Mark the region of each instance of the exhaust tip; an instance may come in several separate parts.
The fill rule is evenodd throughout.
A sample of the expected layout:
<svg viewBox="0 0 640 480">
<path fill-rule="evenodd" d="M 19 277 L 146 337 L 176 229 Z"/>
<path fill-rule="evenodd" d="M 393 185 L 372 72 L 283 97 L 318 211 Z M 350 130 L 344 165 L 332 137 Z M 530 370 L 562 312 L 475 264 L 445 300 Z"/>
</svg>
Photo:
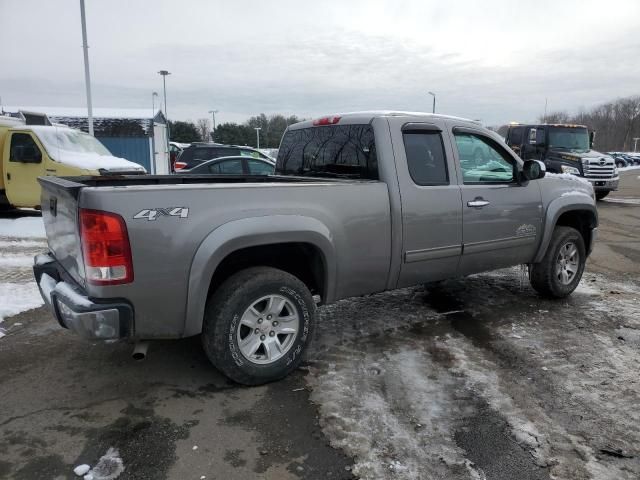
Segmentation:
<svg viewBox="0 0 640 480">
<path fill-rule="evenodd" d="M 132 354 L 132 358 L 137 361 L 141 361 L 145 359 L 147 355 L 148 346 L 148 342 L 137 342 L 134 347 Z"/>
</svg>

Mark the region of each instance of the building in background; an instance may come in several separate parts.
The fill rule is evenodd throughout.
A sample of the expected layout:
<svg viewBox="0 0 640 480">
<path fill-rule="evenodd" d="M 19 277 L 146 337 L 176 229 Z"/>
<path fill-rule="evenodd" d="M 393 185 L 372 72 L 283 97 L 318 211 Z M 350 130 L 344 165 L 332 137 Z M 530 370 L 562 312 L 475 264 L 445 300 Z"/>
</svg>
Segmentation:
<svg viewBox="0 0 640 480">
<path fill-rule="evenodd" d="M 149 109 L 131 109 L 93 108 L 94 136 L 109 149 L 114 156 L 123 158 L 144 166 L 150 174 L 166 174 L 170 173 L 166 120 L 161 110 L 153 112 Z M 20 111 L 40 112 L 46 114 L 52 123 L 62 124 L 88 133 L 88 116 L 85 108 L 41 107 L 12 106 L 3 108 L 8 112 Z"/>
</svg>

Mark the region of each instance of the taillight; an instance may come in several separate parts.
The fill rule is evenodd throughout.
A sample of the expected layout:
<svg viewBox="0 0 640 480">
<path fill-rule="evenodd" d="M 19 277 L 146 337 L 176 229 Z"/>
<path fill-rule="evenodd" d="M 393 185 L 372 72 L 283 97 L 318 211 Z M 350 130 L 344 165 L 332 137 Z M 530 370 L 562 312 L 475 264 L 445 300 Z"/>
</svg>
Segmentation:
<svg viewBox="0 0 640 480">
<path fill-rule="evenodd" d="M 179 170 L 183 169 L 188 165 L 184 162 L 181 162 L 177 161 L 174 164 L 174 170 Z"/>
<path fill-rule="evenodd" d="M 126 225 L 122 217 L 114 213 L 95 210 L 80 209 L 80 234 L 87 281 L 92 284 L 99 285 L 109 285 L 129 283 L 133 281 L 133 268 L 129 240 Z"/>
<path fill-rule="evenodd" d="M 340 121 L 341 117 L 339 116 L 332 116 L 330 117 L 325 117 L 314 120 L 313 123 L 314 126 L 321 126 L 332 125 L 336 124 Z"/>
</svg>

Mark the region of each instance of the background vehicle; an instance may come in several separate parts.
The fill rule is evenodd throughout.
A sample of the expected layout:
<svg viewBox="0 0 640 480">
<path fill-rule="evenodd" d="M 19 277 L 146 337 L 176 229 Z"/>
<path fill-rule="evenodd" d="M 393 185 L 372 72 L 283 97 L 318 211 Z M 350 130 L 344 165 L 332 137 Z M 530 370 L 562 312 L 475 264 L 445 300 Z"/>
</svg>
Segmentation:
<svg viewBox="0 0 640 480">
<path fill-rule="evenodd" d="M 44 298 L 61 324 L 87 338 L 130 340 L 186 337 L 202 333 L 204 348 L 213 364 L 238 383 L 257 384 L 281 378 L 297 367 L 313 333 L 317 300 L 321 303 L 519 264 L 530 264 L 530 282 L 541 295 L 564 298 L 577 287 L 595 237 L 597 218 L 593 189 L 586 181 L 545 174 L 541 161 L 523 161 L 495 134 L 468 120 L 428 114 L 363 112 L 322 118 L 289 126 L 281 142 L 275 176 L 181 175 L 112 178 L 41 179 L 44 204 L 56 206 L 42 211 L 50 252 L 36 258 L 35 275 Z M 486 155 L 467 166 L 456 145 L 472 141 L 483 142 Z"/>
<path fill-rule="evenodd" d="M 269 160 L 270 157 L 252 148 L 239 146 L 210 143 L 194 143 L 183 151 L 180 156 L 179 160 L 181 168 L 190 169 L 205 161 L 220 157 L 237 156 L 244 156 Z"/>
<path fill-rule="evenodd" d="M 145 169 L 139 165 L 121 158 L 113 157 L 103 144 L 93 137 L 78 130 L 52 124 L 42 115 L 35 119 L 45 124 L 28 125 L 24 116 L 20 118 L 4 116 L 0 117 L 0 208 L 23 207 L 40 208 L 41 187 L 36 179 L 40 176 L 59 176 L 96 175 L 146 173 Z"/>
<path fill-rule="evenodd" d="M 191 145 L 187 143 L 169 142 L 169 154 L 171 171 L 175 171 L 175 163 L 184 149 Z"/>
<path fill-rule="evenodd" d="M 626 156 L 625 155 L 618 152 L 607 152 L 607 156 L 608 155 L 615 159 L 614 160 L 616 165 L 616 167 L 621 168 L 634 164 L 633 160 L 630 159 Z"/>
<path fill-rule="evenodd" d="M 262 159 L 243 156 L 235 156 L 231 157 L 221 157 L 203 162 L 190 169 L 182 169 L 177 171 L 177 173 L 186 174 L 220 174 L 243 175 L 270 175 L 274 173 L 275 169 L 275 163 Z"/>
<path fill-rule="evenodd" d="M 611 191 L 617 190 L 619 181 L 618 171 L 613 158 L 608 155 L 592 150 L 594 133 L 589 133 L 587 127 L 580 125 L 554 124 L 514 124 L 509 126 L 506 138 L 506 143 L 513 148 L 523 160 L 536 159 L 543 161 L 548 171 L 555 173 L 566 173 L 584 177 L 593 185 L 598 200 L 602 199 Z"/>
</svg>

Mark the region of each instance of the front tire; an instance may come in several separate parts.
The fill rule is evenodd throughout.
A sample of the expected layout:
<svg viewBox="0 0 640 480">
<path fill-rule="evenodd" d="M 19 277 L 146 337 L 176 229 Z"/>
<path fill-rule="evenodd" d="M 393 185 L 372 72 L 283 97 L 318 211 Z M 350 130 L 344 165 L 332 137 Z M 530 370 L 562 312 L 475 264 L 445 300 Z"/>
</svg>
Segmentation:
<svg viewBox="0 0 640 480">
<path fill-rule="evenodd" d="M 246 385 L 258 385 L 281 379 L 298 367 L 306 350 L 314 329 L 316 308 L 310 291 L 298 278 L 284 271 L 268 267 L 253 267 L 239 272 L 228 278 L 209 299 L 206 306 L 202 337 L 204 349 L 212 364 L 233 381 Z"/>
<path fill-rule="evenodd" d="M 577 287 L 583 274 L 586 261 L 586 251 L 582 235 L 574 228 L 563 226 L 557 226 L 554 231 L 545 255 L 540 263 L 532 264 L 530 272 L 530 282 L 533 288 L 542 296 L 554 298 L 564 298 L 571 294 Z"/>
<path fill-rule="evenodd" d="M 601 200 L 605 198 L 610 192 L 608 191 L 597 191 L 599 192 L 595 192 L 596 200 L 600 201 Z"/>
</svg>

